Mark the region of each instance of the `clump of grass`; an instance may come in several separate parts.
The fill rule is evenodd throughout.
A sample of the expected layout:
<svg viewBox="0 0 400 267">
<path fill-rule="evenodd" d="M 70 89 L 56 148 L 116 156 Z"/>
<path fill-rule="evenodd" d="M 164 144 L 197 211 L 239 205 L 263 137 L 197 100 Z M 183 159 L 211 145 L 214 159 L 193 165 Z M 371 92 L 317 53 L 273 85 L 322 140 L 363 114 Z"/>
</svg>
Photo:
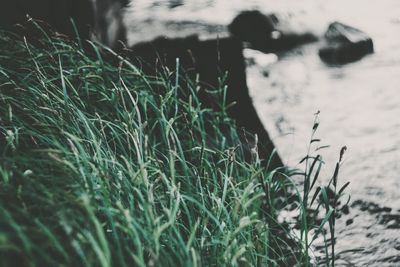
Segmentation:
<svg viewBox="0 0 400 267">
<path fill-rule="evenodd" d="M 335 231 L 335 222 L 337 217 L 340 217 L 341 212 L 348 207 L 350 195 L 344 205 L 341 201 L 350 182 L 345 183 L 338 191 L 338 179 L 340 167 L 347 147 L 345 145 L 340 151 L 339 159 L 336 164 L 333 176 L 328 180 L 327 185 L 321 185 L 317 186 L 322 167 L 325 163 L 319 153 L 320 150 L 329 146 L 320 145 L 321 139 L 315 137 L 319 124 L 319 110 L 315 115 L 310 141 L 308 148 L 307 155 L 299 162 L 304 164 L 304 171 L 300 172 L 294 172 L 293 175 L 299 175 L 302 179 L 303 185 L 302 192 L 296 194 L 299 207 L 299 213 L 297 222 L 300 233 L 300 239 L 303 246 L 303 257 L 302 261 L 305 266 L 309 266 L 312 263 L 319 265 L 331 266 L 335 266 L 335 246 L 336 242 Z M 315 261 L 309 261 L 310 256 L 309 252 L 313 250 L 313 245 L 317 238 L 322 237 L 323 239 L 324 253 L 321 261 L 321 256 L 316 257 Z M 311 152 L 312 147 L 316 150 Z M 326 238 L 329 233 L 330 239 Z"/>
<path fill-rule="evenodd" d="M 181 76 L 171 79 L 173 73 L 168 70 L 156 77 L 148 77 L 128 61 L 121 59 L 118 67 L 109 64 L 103 59 L 97 46 L 92 44 L 94 55 L 89 56 L 76 44 L 68 40 L 54 37 L 44 38 L 35 46 L 17 36 L 0 32 L 0 265 L 5 266 L 271 266 L 310 263 L 308 241 L 306 247 L 287 224 L 277 222 L 278 213 L 288 204 L 285 193 L 294 186 L 289 177 L 277 170 L 271 171 L 257 157 L 251 162 L 245 162 L 234 122 L 223 114 L 203 108 L 197 97 L 197 91 L 203 89 L 196 82 Z M 175 97 L 183 82 L 189 92 L 186 100 Z M 221 88 L 209 89 L 213 96 L 223 95 L 225 88 L 221 83 Z M 307 202 L 299 211 L 306 215 Z M 312 227 L 305 227 L 302 232 L 306 235 Z"/>
</svg>

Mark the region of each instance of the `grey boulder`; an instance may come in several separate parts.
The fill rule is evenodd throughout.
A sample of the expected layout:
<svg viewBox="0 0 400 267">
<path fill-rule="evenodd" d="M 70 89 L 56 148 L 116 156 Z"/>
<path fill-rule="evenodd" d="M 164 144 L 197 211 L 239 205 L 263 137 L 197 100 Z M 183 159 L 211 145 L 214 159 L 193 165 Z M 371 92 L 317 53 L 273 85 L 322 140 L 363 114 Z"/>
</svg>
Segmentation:
<svg viewBox="0 0 400 267">
<path fill-rule="evenodd" d="M 339 22 L 335 22 L 330 24 L 326 33 L 325 34 L 326 44 L 319 51 L 319 55 L 322 60 L 327 63 L 332 64 L 343 64 L 356 61 L 360 59 L 366 55 L 370 54 L 374 52 L 374 48 L 372 39 L 367 34 L 362 31 L 352 27 Z"/>
</svg>

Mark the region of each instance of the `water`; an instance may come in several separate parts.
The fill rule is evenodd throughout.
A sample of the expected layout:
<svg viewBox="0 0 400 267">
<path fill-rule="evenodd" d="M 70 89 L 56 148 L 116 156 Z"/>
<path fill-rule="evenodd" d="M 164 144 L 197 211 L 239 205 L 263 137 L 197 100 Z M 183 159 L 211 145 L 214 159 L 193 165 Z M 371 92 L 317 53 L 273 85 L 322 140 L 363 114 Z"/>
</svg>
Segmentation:
<svg viewBox="0 0 400 267">
<path fill-rule="evenodd" d="M 321 62 L 317 54 L 318 44 L 308 45 L 278 56 L 262 55 L 246 50 L 259 63 L 248 67 L 248 84 L 257 110 L 285 162 L 290 166 L 296 166 L 306 151 L 315 111 L 321 111 L 318 135 L 329 148 L 322 150 L 326 164 L 324 173 L 326 177 L 332 174 L 334 165 L 338 158 L 340 149 L 344 144 L 348 147 L 339 180 L 343 183 L 350 180 L 349 192 L 352 196 L 350 214 L 343 216 L 338 222 L 338 238 L 339 266 L 400 266 L 400 260 L 400 117 L 400 2 L 396 0 L 347 0 L 326 1 L 318 0 L 243 1 L 239 0 L 190 0 L 161 1 L 133 0 L 125 22 L 129 25 L 129 43 L 150 40 L 159 35 L 174 37 L 197 33 L 203 38 L 213 38 L 227 35 L 225 27 L 240 10 L 258 9 L 264 12 L 278 12 L 289 21 L 287 26 L 299 31 L 310 31 L 320 34 L 325 30 L 329 22 L 337 20 L 362 29 L 374 39 L 375 53 L 357 62 L 340 67 L 330 67 Z"/>
</svg>

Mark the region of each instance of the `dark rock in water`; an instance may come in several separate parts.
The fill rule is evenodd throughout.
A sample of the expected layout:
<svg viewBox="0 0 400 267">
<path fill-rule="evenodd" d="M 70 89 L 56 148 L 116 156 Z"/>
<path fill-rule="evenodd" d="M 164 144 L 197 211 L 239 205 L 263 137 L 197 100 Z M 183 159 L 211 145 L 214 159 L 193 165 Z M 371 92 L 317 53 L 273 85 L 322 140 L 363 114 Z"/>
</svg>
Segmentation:
<svg viewBox="0 0 400 267">
<path fill-rule="evenodd" d="M 271 33 L 276 30 L 278 20 L 276 16 L 272 14 L 268 15 L 265 15 L 258 11 L 254 10 L 255 11 L 245 11 L 239 14 L 232 22 L 228 27 L 230 32 L 235 36 L 242 40 L 253 44 L 262 45 L 267 39 L 271 38 Z"/>
<path fill-rule="evenodd" d="M 164 38 L 159 38 L 151 42 L 138 44 L 132 47 L 132 54 L 128 57 L 138 60 L 146 73 L 153 74 L 162 65 L 174 70 L 176 65 L 176 58 L 179 58 L 181 68 L 186 72 L 184 74 L 194 78 L 198 73 L 201 84 L 203 88 L 212 87 L 217 88 L 220 82 L 219 78 L 224 76 L 227 72 L 225 83 L 228 87 L 227 91 L 226 102 L 229 103 L 236 102 L 235 105 L 228 109 L 228 116 L 235 119 L 241 135 L 242 143 L 249 148 L 256 145 L 254 135 L 245 134 L 241 129 L 242 127 L 247 131 L 258 136 L 258 151 L 260 158 L 267 159 L 275 148 L 259 117 L 253 105 L 246 82 L 245 59 L 244 61 L 242 42 L 234 38 L 225 38 L 216 40 L 200 41 L 195 35 L 187 38 L 168 39 Z M 212 101 L 209 96 L 204 90 L 200 90 L 198 95 L 203 106 L 212 108 L 215 110 L 220 110 L 220 105 Z M 282 162 L 279 156 L 275 156 L 272 161 L 271 167 L 278 167 L 283 166 Z"/>
<path fill-rule="evenodd" d="M 319 55 L 322 60 L 328 63 L 338 64 L 342 64 L 352 62 L 360 59 L 366 55 L 374 52 L 373 43 L 372 39 L 365 33 L 357 29 L 344 24 L 338 22 L 334 22 L 329 26 L 327 31 L 325 37 L 327 41 L 327 45 L 319 50 Z"/>
<path fill-rule="evenodd" d="M 251 11 L 245 11 L 239 14 L 231 23 L 228 27 L 231 34 L 241 40 L 250 43 L 251 47 L 267 53 L 274 52 L 284 51 L 305 43 L 316 41 L 317 37 L 310 33 L 293 33 L 280 31 L 279 26 L 279 18 L 274 14 L 270 14 L 266 15 L 256 10 Z"/>
</svg>

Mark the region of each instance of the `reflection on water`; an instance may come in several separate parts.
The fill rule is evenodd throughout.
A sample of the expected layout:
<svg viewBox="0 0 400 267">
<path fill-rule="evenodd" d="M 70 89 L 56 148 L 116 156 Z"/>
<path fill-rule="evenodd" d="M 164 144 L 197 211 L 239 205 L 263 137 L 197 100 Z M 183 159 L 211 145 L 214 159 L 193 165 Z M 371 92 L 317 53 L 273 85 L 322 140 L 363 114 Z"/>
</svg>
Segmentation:
<svg viewBox="0 0 400 267">
<path fill-rule="evenodd" d="M 400 40 L 398 36 L 400 29 L 400 2 L 396 0 L 347 0 L 325 1 L 320 0 L 278 1 L 249 0 L 183 1 L 161 1 L 133 0 L 127 18 L 130 32 L 129 39 L 131 43 L 151 39 L 158 35 L 181 36 L 197 33 L 206 38 L 226 35 L 226 26 L 239 11 L 256 8 L 266 13 L 279 12 L 290 18 L 291 26 L 298 30 L 311 30 L 319 34 L 325 29 L 330 21 L 338 20 L 361 29 L 371 35 L 374 41 L 375 53 L 358 62 L 339 67 L 329 67 L 320 61 L 317 54 L 318 45 L 309 45 L 279 56 L 279 60 L 271 66 L 256 64 L 248 67 L 248 83 L 257 109 L 285 161 L 294 167 L 305 152 L 314 112 L 321 110 L 319 137 L 331 147 L 322 151 L 328 165 L 325 169 L 325 176 L 329 178 L 341 147 L 346 144 L 348 149 L 340 178 L 342 182 L 351 181 L 352 208 L 350 214 L 343 217 L 338 221 L 338 248 L 341 264 L 353 264 L 357 266 L 398 266 L 400 245 L 400 117 Z M 254 54 L 257 62 L 265 62 L 262 55 Z"/>
</svg>

